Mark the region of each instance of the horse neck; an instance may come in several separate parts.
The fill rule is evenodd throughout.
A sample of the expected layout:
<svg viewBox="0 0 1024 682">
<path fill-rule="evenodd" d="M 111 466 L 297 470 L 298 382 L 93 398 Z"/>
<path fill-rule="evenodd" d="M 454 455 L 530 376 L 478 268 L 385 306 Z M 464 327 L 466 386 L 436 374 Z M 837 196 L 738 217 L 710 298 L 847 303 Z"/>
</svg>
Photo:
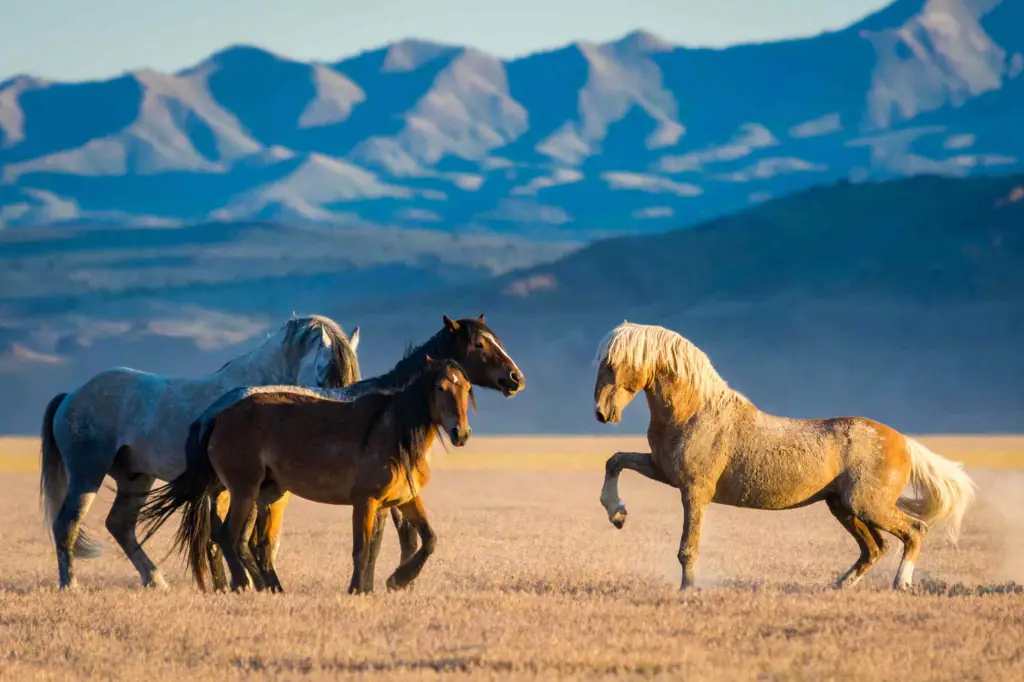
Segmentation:
<svg viewBox="0 0 1024 682">
<path fill-rule="evenodd" d="M 428 355 L 437 360 L 446 359 L 451 359 L 451 353 L 449 340 L 444 329 L 413 350 L 393 367 L 390 371 L 376 379 L 377 385 L 383 388 L 392 388 L 404 386 L 409 380 L 426 366 L 426 359 Z"/>
<path fill-rule="evenodd" d="M 656 373 L 644 389 L 648 403 L 652 422 L 664 424 L 683 425 L 690 423 L 696 417 L 718 410 L 730 402 L 731 391 L 726 385 L 716 389 L 711 398 L 700 396 L 689 381 L 682 380 L 673 374 L 663 373 Z"/>
<path fill-rule="evenodd" d="M 291 384 L 297 381 L 299 366 L 289 367 L 282 347 L 280 334 L 276 334 L 248 353 L 233 359 L 214 375 L 216 382 L 225 387 L 232 387 L 254 385 Z"/>
<path fill-rule="evenodd" d="M 401 430 L 395 430 L 395 440 L 397 444 L 407 446 L 412 445 L 409 451 L 413 466 L 423 457 L 433 442 L 436 430 L 432 419 L 430 407 L 421 381 L 414 381 L 396 394 L 388 409 L 392 423 L 401 425 Z"/>
</svg>

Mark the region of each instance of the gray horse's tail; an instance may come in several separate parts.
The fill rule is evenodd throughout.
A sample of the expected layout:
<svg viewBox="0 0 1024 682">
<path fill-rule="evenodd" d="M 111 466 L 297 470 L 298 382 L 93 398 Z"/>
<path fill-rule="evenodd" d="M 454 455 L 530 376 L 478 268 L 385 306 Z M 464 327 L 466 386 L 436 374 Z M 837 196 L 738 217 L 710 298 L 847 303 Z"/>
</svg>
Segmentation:
<svg viewBox="0 0 1024 682">
<path fill-rule="evenodd" d="M 200 418 L 191 424 L 186 447 L 187 468 L 185 472 L 167 484 L 152 491 L 149 500 L 142 509 L 139 520 L 145 530 L 142 542 L 146 542 L 177 510 L 182 509 L 182 520 L 174 539 L 174 550 L 184 553 L 193 578 L 201 590 L 206 591 L 211 571 L 207 551 L 211 536 L 211 514 L 218 489 L 219 480 L 207 454 L 207 449 L 213 424 Z"/>
<path fill-rule="evenodd" d="M 53 522 L 63 505 L 68 486 L 65 466 L 54 436 L 53 425 L 54 417 L 59 407 L 68 394 L 62 393 L 54 397 L 47 406 L 44 412 L 41 429 L 40 495 L 45 519 L 48 529 L 52 533 Z M 101 543 L 91 538 L 84 527 L 80 527 L 75 544 L 74 554 L 76 558 L 86 559 L 95 558 L 103 552 Z"/>
</svg>

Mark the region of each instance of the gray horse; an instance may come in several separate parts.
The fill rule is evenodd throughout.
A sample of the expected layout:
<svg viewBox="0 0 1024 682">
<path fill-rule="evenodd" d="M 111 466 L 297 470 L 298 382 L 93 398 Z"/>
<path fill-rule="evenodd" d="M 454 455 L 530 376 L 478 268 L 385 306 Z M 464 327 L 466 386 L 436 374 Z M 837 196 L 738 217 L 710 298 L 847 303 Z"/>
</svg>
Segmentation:
<svg viewBox="0 0 1024 682">
<path fill-rule="evenodd" d="M 61 590 L 76 586 L 73 559 L 98 557 L 100 546 L 82 527 L 82 521 L 107 474 L 116 482 L 117 492 L 105 525 L 140 574 L 144 586 L 166 587 L 162 575 L 136 539 L 137 518 L 155 479 L 173 480 L 186 469 L 185 447 L 190 425 L 217 398 L 236 387 L 272 384 L 296 384 L 329 388 L 345 386 L 361 378 L 355 352 L 359 339 L 358 327 L 348 339 L 340 327 L 327 317 L 315 316 L 291 319 L 254 349 L 224 365 L 218 372 L 198 379 L 173 378 L 122 368 L 110 369 L 98 374 L 72 393 L 56 395 L 50 402 L 43 416 L 40 491 L 56 547 Z"/>
</svg>

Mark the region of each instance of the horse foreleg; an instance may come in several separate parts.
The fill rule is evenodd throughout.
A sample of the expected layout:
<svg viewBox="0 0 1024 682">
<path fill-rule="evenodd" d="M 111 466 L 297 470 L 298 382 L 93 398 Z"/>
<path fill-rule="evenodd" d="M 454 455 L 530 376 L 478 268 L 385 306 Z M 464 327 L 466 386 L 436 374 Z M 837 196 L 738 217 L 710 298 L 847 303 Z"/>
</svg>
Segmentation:
<svg viewBox="0 0 1024 682">
<path fill-rule="evenodd" d="M 375 580 L 375 567 L 382 544 L 383 534 L 387 519 L 387 511 L 381 507 L 377 512 L 374 524 L 372 537 L 370 542 L 369 555 L 367 562 L 366 577 L 367 584 L 371 586 L 371 591 Z"/>
<path fill-rule="evenodd" d="M 618 452 L 610 457 L 606 462 L 605 468 L 606 472 L 605 479 L 600 498 L 602 506 L 606 509 L 610 521 L 617 528 L 623 528 L 627 515 L 625 506 L 618 493 L 618 480 L 620 472 L 625 469 L 633 470 L 653 480 L 664 483 L 669 483 L 660 470 L 654 464 L 650 453 Z"/>
<path fill-rule="evenodd" d="M 684 488 L 681 492 L 681 496 L 684 515 L 683 531 L 677 556 L 682 568 L 682 573 L 680 590 L 686 590 L 693 586 L 695 579 L 695 566 L 698 556 L 700 537 L 705 513 L 710 497 L 703 496 L 688 488 Z"/>
<path fill-rule="evenodd" d="M 117 492 L 105 522 L 106 527 L 140 574 L 143 586 L 157 588 L 167 588 L 166 583 L 157 567 L 138 542 L 136 528 L 140 512 L 146 500 L 146 494 L 150 491 L 155 480 L 153 476 L 142 474 L 131 475 L 127 473 L 111 471 L 117 486 Z"/>
<path fill-rule="evenodd" d="M 401 552 L 401 556 L 400 563 L 404 563 L 410 559 L 416 553 L 418 545 L 418 535 L 414 526 L 404 518 L 398 507 L 391 507 L 391 517 L 398 534 Z"/>
<path fill-rule="evenodd" d="M 422 547 L 407 561 L 402 563 L 388 579 L 387 586 L 389 590 L 401 589 L 409 585 L 420 573 L 426 561 L 436 548 L 436 535 L 429 524 L 419 496 L 401 506 L 402 514 L 417 530 L 422 541 Z"/>
<path fill-rule="evenodd" d="M 367 582 L 368 562 L 371 551 L 372 538 L 379 505 L 379 501 L 373 498 L 368 498 L 353 505 L 353 546 L 352 553 L 354 566 L 349 588 L 349 594 L 356 594 L 370 592 L 373 586 Z"/>
</svg>

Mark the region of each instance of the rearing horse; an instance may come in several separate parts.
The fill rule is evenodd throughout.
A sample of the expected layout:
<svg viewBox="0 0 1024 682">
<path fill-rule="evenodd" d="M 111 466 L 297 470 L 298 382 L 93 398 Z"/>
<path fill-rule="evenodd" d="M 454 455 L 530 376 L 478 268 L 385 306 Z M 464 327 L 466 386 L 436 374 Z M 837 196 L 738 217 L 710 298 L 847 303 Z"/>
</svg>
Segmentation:
<svg viewBox="0 0 1024 682">
<path fill-rule="evenodd" d="M 896 536 L 905 547 L 893 588 L 909 588 L 927 526 L 949 518 L 951 538 L 957 537 L 963 515 L 975 497 L 975 486 L 960 464 L 940 457 L 920 443 L 883 424 L 865 418 L 795 419 L 767 415 L 726 384 L 703 352 L 676 332 L 661 327 L 624 323 L 605 336 L 597 352 L 598 371 L 595 388 L 596 418 L 601 423 L 619 422 L 623 410 L 638 392 L 645 391 L 651 415 L 647 436 L 652 453 L 619 452 L 608 459 L 601 501 L 613 525 L 622 529 L 627 511 L 618 494 L 618 474 L 625 468 L 680 489 L 685 518 L 678 556 L 682 569 L 681 590 L 693 586 L 701 530 L 707 506 L 712 502 L 745 508 L 779 510 L 797 508 L 821 501 L 857 542 L 862 554 L 836 585 L 853 587 L 887 549 L 881 531 Z M 917 498 L 900 497 L 909 482 L 917 492 Z"/>
<path fill-rule="evenodd" d="M 42 425 L 41 471 L 40 490 L 56 546 L 61 589 L 75 587 L 74 557 L 89 558 L 99 555 L 99 545 L 82 529 L 82 521 L 106 475 L 112 476 L 118 491 L 106 520 L 106 526 L 140 574 L 144 586 L 164 587 L 165 581 L 136 538 L 138 515 L 156 478 L 172 480 L 186 469 L 185 447 L 191 423 L 217 398 L 233 387 L 283 383 L 331 387 L 342 387 L 360 379 L 357 357 L 358 327 L 348 339 L 336 323 L 323 316 L 291 319 L 252 351 L 231 361 L 214 374 L 195 379 L 165 377 L 124 368 L 105 370 L 71 393 L 55 396 L 46 408 Z"/>
</svg>

